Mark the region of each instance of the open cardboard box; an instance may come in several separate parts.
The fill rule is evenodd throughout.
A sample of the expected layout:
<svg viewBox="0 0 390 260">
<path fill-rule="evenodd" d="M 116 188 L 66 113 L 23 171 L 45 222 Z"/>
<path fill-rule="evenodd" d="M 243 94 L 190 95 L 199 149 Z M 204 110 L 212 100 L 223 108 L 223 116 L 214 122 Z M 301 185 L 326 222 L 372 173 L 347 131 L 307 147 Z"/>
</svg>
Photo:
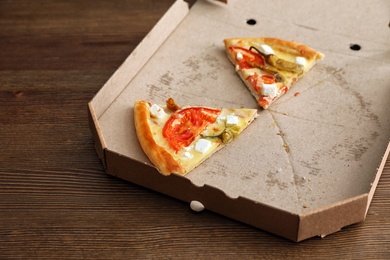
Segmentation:
<svg viewBox="0 0 390 260">
<path fill-rule="evenodd" d="M 287 1 L 231 0 L 226 4 L 217 1 L 199 0 L 190 9 L 185 1 L 177 0 L 173 5 L 89 103 L 90 125 L 98 153 L 107 173 L 187 202 L 200 201 L 207 209 L 254 226 L 294 241 L 299 241 L 315 236 L 322 236 L 335 232 L 348 225 L 363 221 L 390 150 L 390 55 L 388 17 L 389 3 L 385 1 L 337 1 L 307 0 Z M 233 142 L 185 176 L 175 175 L 163 176 L 153 166 L 140 148 L 133 125 L 133 103 L 139 98 L 163 105 L 168 97 L 173 97 L 179 105 L 202 105 L 216 107 L 242 107 L 257 108 L 257 104 L 236 74 L 224 51 L 222 39 L 232 37 L 255 37 L 259 36 L 277 37 L 304 43 L 323 53 L 327 56 L 287 93 L 267 110 L 259 110 L 259 117 Z M 360 44 L 361 50 L 355 51 L 350 48 L 350 44 Z"/>
</svg>

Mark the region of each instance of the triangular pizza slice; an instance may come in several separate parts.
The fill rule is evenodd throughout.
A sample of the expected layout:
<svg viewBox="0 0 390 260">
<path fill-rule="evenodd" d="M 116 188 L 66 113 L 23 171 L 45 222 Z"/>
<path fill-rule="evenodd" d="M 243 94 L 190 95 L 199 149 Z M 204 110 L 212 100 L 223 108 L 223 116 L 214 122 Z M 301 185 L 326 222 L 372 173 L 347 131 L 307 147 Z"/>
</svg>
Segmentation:
<svg viewBox="0 0 390 260">
<path fill-rule="evenodd" d="M 234 139 L 254 120 L 257 115 L 257 109 L 241 109 L 214 108 L 199 106 L 193 106 L 179 107 L 170 97 L 164 105 L 157 105 L 144 100 L 139 100 L 135 102 L 134 109 L 134 120 L 136 132 L 139 142 L 143 150 L 150 160 L 162 174 L 167 175 L 174 173 L 183 175 L 188 173 L 217 151 L 228 144 Z"/>
<path fill-rule="evenodd" d="M 256 99 L 260 107 L 267 109 L 272 103 L 289 90 L 291 86 L 306 74 L 319 60 L 323 59 L 323 54 L 305 45 L 296 42 L 273 38 L 230 38 L 224 40 L 225 48 L 229 60 L 235 65 L 237 73 Z"/>
</svg>

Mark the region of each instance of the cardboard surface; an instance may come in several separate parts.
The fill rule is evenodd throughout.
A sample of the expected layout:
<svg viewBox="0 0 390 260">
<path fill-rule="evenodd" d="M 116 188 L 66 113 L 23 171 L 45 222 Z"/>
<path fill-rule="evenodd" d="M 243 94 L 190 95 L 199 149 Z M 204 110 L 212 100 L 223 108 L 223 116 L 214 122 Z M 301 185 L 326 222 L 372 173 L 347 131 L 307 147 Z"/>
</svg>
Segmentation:
<svg viewBox="0 0 390 260">
<path fill-rule="evenodd" d="M 363 220 L 381 171 L 377 169 L 389 144 L 390 130 L 390 39 L 386 9 L 390 4 L 385 1 L 363 1 L 358 4 L 353 1 L 297 1 L 289 3 L 289 8 L 284 8 L 285 1 L 231 1 L 227 4 L 200 0 L 188 11 L 186 3 L 178 0 L 152 31 L 129 57 L 90 103 L 91 123 L 99 154 L 106 166 L 109 173 L 163 193 L 188 201 L 199 199 L 209 209 L 297 241 L 316 235 L 323 235 L 334 232 L 344 226 Z M 141 150 L 135 135 L 132 106 L 135 100 L 144 99 L 163 104 L 168 97 L 173 97 L 179 105 L 202 105 L 216 107 L 240 107 L 257 108 L 257 104 L 235 72 L 224 51 L 222 39 L 232 37 L 255 37 L 259 36 L 278 37 L 304 43 L 323 53 L 327 56 L 287 93 L 267 110 L 259 110 L 259 117 L 234 141 L 184 177 L 179 176 L 161 177 Z M 173 191 L 155 181 L 160 179 L 167 184 L 193 186 L 193 189 Z M 354 214 L 339 220 L 328 217 L 335 212 L 341 217 L 346 209 Z M 279 230 L 282 224 L 274 220 L 276 215 L 289 220 L 284 230 Z M 350 44 L 359 44 L 362 50 L 356 51 L 350 49 Z M 147 172 L 148 179 L 138 179 L 141 172 Z M 256 19 L 256 25 L 247 25 L 247 19 Z M 220 202 L 216 201 L 202 194 L 218 196 Z M 311 223 L 319 220 L 323 221 L 311 229 Z M 245 204 L 252 213 L 245 212 Z M 136 172 L 131 170 L 138 165 Z"/>
</svg>

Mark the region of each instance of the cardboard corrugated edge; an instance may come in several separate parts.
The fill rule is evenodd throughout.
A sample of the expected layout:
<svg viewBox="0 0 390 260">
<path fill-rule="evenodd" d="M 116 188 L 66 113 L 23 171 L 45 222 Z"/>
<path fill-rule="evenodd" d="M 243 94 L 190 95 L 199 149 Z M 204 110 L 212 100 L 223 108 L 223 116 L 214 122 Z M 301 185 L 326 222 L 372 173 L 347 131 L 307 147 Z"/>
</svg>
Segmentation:
<svg viewBox="0 0 390 260">
<path fill-rule="evenodd" d="M 92 102 L 88 102 L 88 113 L 89 127 L 94 141 L 95 147 L 95 151 L 96 149 L 99 158 L 102 162 L 104 168 L 106 169 L 105 155 L 104 152 L 107 147 L 98 121 L 97 115 Z"/>
<path fill-rule="evenodd" d="M 189 203 L 194 200 L 199 201 L 209 210 L 244 223 L 254 226 L 269 232 L 286 238 L 295 241 L 299 225 L 299 216 L 295 214 L 244 198 L 240 197 L 236 198 L 230 198 L 222 191 L 209 185 L 197 186 L 188 179 L 182 176 L 174 174 L 166 176 L 161 174 L 154 168 L 141 162 L 130 160 L 127 157 L 107 149 L 106 152 L 107 172 L 112 175 L 136 184 Z M 135 171 L 130 169 L 138 169 Z"/>
<path fill-rule="evenodd" d="M 390 140 L 379 166 L 374 180 L 371 184 L 371 188 L 369 192 L 349 199 L 332 204 L 326 206 L 301 215 L 300 216 L 300 221 L 298 233 L 296 241 L 300 241 L 315 236 L 325 237 L 327 235 L 334 233 L 347 226 L 364 221 L 366 217 L 377 186 L 379 181 L 388 157 L 390 153 Z M 317 224 L 321 222 L 321 226 Z"/>
<path fill-rule="evenodd" d="M 88 104 L 89 125 L 95 142 L 95 147 L 107 173 L 120 178 L 156 191 L 169 196 L 188 202 L 195 200 L 202 202 L 207 209 L 288 239 L 297 242 L 316 236 L 322 237 L 336 232 L 346 226 L 360 222 L 364 220 L 390 150 L 390 142 L 378 170 L 370 192 L 311 211 L 304 214 L 295 214 L 241 197 L 233 198 L 228 197 L 223 191 L 207 185 L 199 187 L 195 185 L 189 180 L 181 176 L 173 174 L 169 176 L 164 176 L 158 173 L 156 169 L 141 162 L 137 162 L 108 149 L 99 125 L 99 118 L 132 79 L 142 68 L 185 17 L 189 11 L 188 5 L 182 0 L 177 0 L 139 45 L 133 51 L 125 61 Z M 136 172 L 130 169 L 137 168 Z"/>
<path fill-rule="evenodd" d="M 299 227 L 296 239 L 297 242 L 316 236 L 324 237 L 340 230 L 344 227 L 361 222 L 365 219 L 366 208 L 368 201 L 368 194 L 363 194 L 358 196 L 354 197 L 328 205 L 300 215 L 300 220 Z"/>
<path fill-rule="evenodd" d="M 108 149 L 107 148 L 106 153 L 107 172 L 112 175 L 136 184 L 189 203 L 194 200 L 199 201 L 209 210 L 214 212 L 272 233 L 296 242 L 299 242 L 312 237 L 319 236 L 324 237 L 338 231 L 347 226 L 364 221 L 370 203 L 377 184 L 373 184 L 370 192 L 325 206 L 303 214 L 295 214 L 241 197 L 235 198 L 231 198 L 222 191 L 216 188 L 207 185 L 201 186 L 197 186 L 187 179 L 179 175 L 173 174 L 166 176 L 159 174 L 156 169 L 141 162 L 134 161 Z M 376 183 L 378 182 L 390 150 L 390 143 L 384 156 L 381 165 L 378 170 L 376 178 Z M 138 169 L 134 172 L 130 169 Z"/>
<path fill-rule="evenodd" d="M 390 140 L 389 140 L 387 148 L 383 156 L 380 164 L 378 168 L 376 176 L 371 186 L 370 193 L 369 191 L 368 197 L 368 201 L 365 214 L 367 214 L 368 210 L 374 195 L 375 191 L 380 179 L 381 175 L 383 171 L 388 157 L 389 157 L 390 153 Z"/>
<path fill-rule="evenodd" d="M 370 199 L 375 189 L 375 185 L 372 186 L 371 192 L 354 197 L 325 206 L 303 214 L 295 214 L 261 203 L 241 197 L 235 198 L 231 198 L 225 194 L 222 190 L 206 185 L 202 186 L 197 186 L 189 180 L 182 176 L 174 174 L 167 176 L 161 174 L 154 168 L 141 162 L 130 160 L 127 157 L 107 149 L 106 154 L 107 172 L 112 175 L 130 182 L 189 203 L 194 200 L 199 201 L 204 205 L 206 209 L 288 239 L 295 242 L 299 242 L 312 237 L 319 236 L 324 237 L 338 231 L 347 226 L 364 221 L 371 199 Z M 379 180 L 382 170 L 390 149 L 390 144 L 376 178 Z M 130 169 L 138 169 L 134 172 Z"/>
</svg>

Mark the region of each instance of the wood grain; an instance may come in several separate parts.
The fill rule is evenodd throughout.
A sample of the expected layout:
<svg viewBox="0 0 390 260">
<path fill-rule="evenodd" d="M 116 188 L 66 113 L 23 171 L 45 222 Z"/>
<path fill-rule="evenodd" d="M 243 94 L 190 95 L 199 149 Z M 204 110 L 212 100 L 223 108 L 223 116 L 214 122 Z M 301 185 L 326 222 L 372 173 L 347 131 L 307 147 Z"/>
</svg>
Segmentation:
<svg viewBox="0 0 390 260">
<path fill-rule="evenodd" d="M 82 259 L 179 258 L 212 258 L 235 259 L 239 256 L 246 258 L 360 258 L 385 259 L 390 256 L 390 160 L 388 159 L 365 222 L 344 228 L 339 232 L 324 238 L 313 238 L 298 244 L 207 211 L 197 214 L 192 212 L 187 204 L 115 178 L 105 173 L 95 151 L 87 119 L 87 103 L 165 12 L 175 0 L 126 0 L 102 1 L 19 0 L 0 2 L 0 145 L 0 259 L 53 259 L 57 258 Z"/>
</svg>

